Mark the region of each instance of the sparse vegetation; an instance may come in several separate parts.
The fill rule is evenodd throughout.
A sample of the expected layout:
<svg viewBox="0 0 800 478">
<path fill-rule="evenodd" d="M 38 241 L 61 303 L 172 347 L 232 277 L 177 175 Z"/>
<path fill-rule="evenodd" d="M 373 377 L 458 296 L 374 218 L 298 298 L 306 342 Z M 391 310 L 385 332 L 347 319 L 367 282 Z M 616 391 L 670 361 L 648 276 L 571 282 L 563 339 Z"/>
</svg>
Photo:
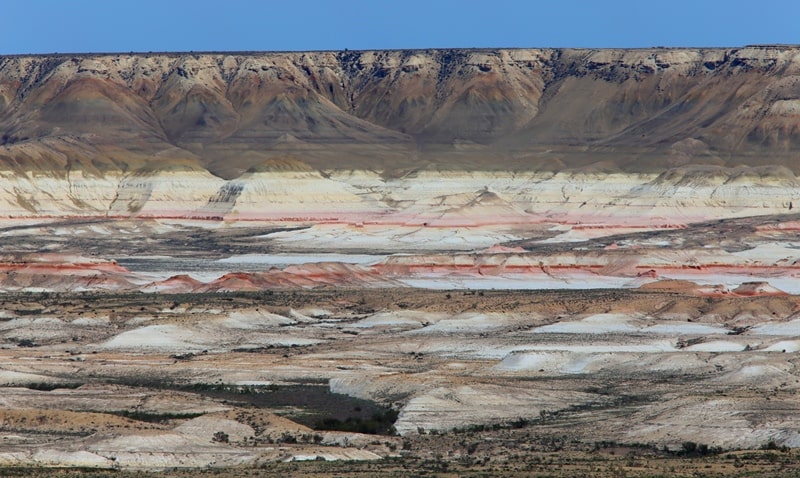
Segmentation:
<svg viewBox="0 0 800 478">
<path fill-rule="evenodd" d="M 222 431 L 218 431 L 213 434 L 212 439 L 213 442 L 224 443 L 229 443 L 229 435 L 226 433 Z"/>
<path fill-rule="evenodd" d="M 204 415 L 201 413 L 176 413 L 154 412 L 150 412 L 139 410 L 122 410 L 120 411 L 114 411 L 109 413 L 133 420 L 150 423 L 167 423 L 173 420 L 184 420 L 198 417 Z"/>
<path fill-rule="evenodd" d="M 389 410 L 383 413 L 378 412 L 372 415 L 369 419 L 365 419 L 358 417 L 349 417 L 344 420 L 332 417 L 324 418 L 315 422 L 313 428 L 317 430 L 332 430 L 372 434 L 394 434 L 394 430 L 393 426 L 398 416 L 398 412 L 394 410 Z"/>
</svg>

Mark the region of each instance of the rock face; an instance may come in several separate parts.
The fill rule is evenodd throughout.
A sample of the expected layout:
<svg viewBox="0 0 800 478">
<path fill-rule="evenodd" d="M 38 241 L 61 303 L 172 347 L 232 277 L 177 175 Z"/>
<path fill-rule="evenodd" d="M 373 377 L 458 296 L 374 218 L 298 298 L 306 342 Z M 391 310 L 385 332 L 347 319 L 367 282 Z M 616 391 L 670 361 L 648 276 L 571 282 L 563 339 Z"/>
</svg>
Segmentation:
<svg viewBox="0 0 800 478">
<path fill-rule="evenodd" d="M 304 218 L 359 222 L 397 212 L 391 222 L 476 223 L 492 217 L 501 222 L 528 222 L 530 213 L 604 215 L 604 207 L 633 206 L 646 217 L 677 215 L 702 219 L 709 206 L 729 208 L 727 215 L 741 215 L 752 208 L 774 213 L 791 208 L 796 197 L 797 150 L 800 137 L 800 47 L 763 47 L 729 49 L 578 50 L 574 49 L 506 50 L 439 50 L 287 53 L 16 56 L 0 58 L 0 205 L 5 216 L 125 216 L 254 219 Z M 419 212 L 432 204 L 450 207 L 435 218 Z M 426 195 L 409 197 L 419 189 Z"/>
<path fill-rule="evenodd" d="M 380 170 L 434 160 L 458 164 L 485 157 L 484 146 L 507 155 L 514 167 L 558 169 L 598 164 L 630 170 L 644 170 L 694 162 L 725 165 L 779 163 L 795 168 L 792 152 L 800 143 L 800 48 L 767 46 L 729 49 L 582 50 L 576 49 L 452 50 L 225 54 L 156 54 L 7 57 L 0 59 L 0 127 L 5 156 L 17 167 L 45 166 L 49 162 L 92 171 L 121 169 L 120 161 L 154 162 L 153 155 L 170 151 L 173 158 L 195 161 L 224 176 L 236 176 L 267 157 L 291 151 L 300 152 L 317 167 L 357 166 Z M 620 159 L 619 152 L 638 154 Z"/>
<path fill-rule="evenodd" d="M 623 173 L 472 171 L 419 171 L 394 179 L 386 179 L 371 171 L 252 171 L 227 181 L 199 168 L 163 171 L 108 172 L 99 177 L 69 170 L 64 177 L 60 171 L 7 173 L 0 177 L 0 218 L 65 217 L 223 219 L 345 223 L 350 224 L 396 224 L 437 227 L 526 224 L 540 222 L 598 225 L 673 227 L 707 219 L 788 213 L 800 199 L 799 181 L 787 169 L 753 168 L 690 167 L 669 170 L 661 174 Z"/>
</svg>

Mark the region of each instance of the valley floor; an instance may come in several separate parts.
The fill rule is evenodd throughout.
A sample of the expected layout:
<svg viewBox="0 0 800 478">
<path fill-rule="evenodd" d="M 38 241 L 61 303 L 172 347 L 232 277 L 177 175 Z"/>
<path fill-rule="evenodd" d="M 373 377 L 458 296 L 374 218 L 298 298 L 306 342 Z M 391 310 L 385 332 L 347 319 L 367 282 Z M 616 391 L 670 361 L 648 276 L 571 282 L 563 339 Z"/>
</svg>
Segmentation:
<svg viewBox="0 0 800 478">
<path fill-rule="evenodd" d="M 760 466 L 777 466 L 794 453 L 779 450 L 800 443 L 797 395 L 800 379 L 796 358 L 800 296 L 702 297 L 677 291 L 595 290 L 573 291 L 431 291 L 408 289 L 332 289 L 195 294 L 9 293 L 3 299 L 0 357 L 0 464 L 5 467 L 56 466 L 114 469 L 214 468 L 245 470 L 307 460 L 368 460 L 390 477 L 394 467 L 474 467 L 501 472 L 557 472 L 554 463 L 571 470 L 573 460 L 603 467 L 643 468 L 662 474 L 664 467 L 693 467 L 700 461 L 716 469 L 737 463 L 735 450 L 768 448 L 774 455 L 746 455 Z M 380 428 L 383 419 L 395 428 Z"/>
<path fill-rule="evenodd" d="M 634 228 L 558 223 L 459 226 L 319 224 L 161 219 L 7 220 L 0 229 L 3 247 L 0 265 L 0 466 L 5 470 L 40 468 L 120 470 L 213 469 L 223 473 L 305 473 L 402 473 L 403 466 L 433 474 L 574 474 L 584 467 L 609 476 L 670 474 L 670 468 L 721 476 L 754 470 L 785 471 L 800 444 L 800 405 L 795 398 L 800 385 L 800 312 L 798 214 L 783 214 Z"/>
</svg>

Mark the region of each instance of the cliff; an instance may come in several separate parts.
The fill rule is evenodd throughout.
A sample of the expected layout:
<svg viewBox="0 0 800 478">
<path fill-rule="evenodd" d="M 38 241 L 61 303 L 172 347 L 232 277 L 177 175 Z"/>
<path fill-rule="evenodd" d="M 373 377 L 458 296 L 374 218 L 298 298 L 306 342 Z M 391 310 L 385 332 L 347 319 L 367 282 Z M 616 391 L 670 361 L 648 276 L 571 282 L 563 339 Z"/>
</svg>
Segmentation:
<svg viewBox="0 0 800 478">
<path fill-rule="evenodd" d="M 365 168 L 379 171 L 428 165 L 472 169 L 556 170 L 591 167 L 629 171 L 650 171 L 678 165 L 702 163 L 728 166 L 777 164 L 798 170 L 794 152 L 800 144 L 800 47 L 766 46 L 731 49 L 574 50 L 446 50 L 217 54 L 143 54 L 0 57 L 0 157 L 5 168 L 113 170 L 126 170 L 141 164 L 193 163 L 225 178 L 235 177 L 269 157 L 292 153 L 318 169 Z"/>
<path fill-rule="evenodd" d="M 755 46 L 729 49 L 584 50 L 575 49 L 441 50 L 278 53 L 138 54 L 69 55 L 0 57 L 0 203 L 6 215 L 152 215 L 205 217 L 252 216 L 249 210 L 274 202 L 258 195 L 260 190 L 282 204 L 273 215 L 301 216 L 310 203 L 326 205 L 317 218 L 343 211 L 384 211 L 398 208 L 396 188 L 386 193 L 387 181 L 430 170 L 437 180 L 459 172 L 559 174 L 567 183 L 551 185 L 549 189 L 573 188 L 573 175 L 594 180 L 621 173 L 631 185 L 609 199 L 656 195 L 658 206 L 676 207 L 671 190 L 690 188 L 696 179 L 711 192 L 698 207 L 720 203 L 718 187 L 742 206 L 750 207 L 747 178 L 770 188 L 763 194 L 774 198 L 771 213 L 788 207 L 793 196 L 800 132 L 800 46 Z M 302 200 L 286 199 L 288 179 L 308 192 Z M 502 214 L 514 216 L 521 210 L 532 210 L 527 199 Z M 443 191 L 447 194 L 477 193 L 486 183 L 469 190 Z M 522 183 L 513 189 L 530 190 Z"/>
</svg>

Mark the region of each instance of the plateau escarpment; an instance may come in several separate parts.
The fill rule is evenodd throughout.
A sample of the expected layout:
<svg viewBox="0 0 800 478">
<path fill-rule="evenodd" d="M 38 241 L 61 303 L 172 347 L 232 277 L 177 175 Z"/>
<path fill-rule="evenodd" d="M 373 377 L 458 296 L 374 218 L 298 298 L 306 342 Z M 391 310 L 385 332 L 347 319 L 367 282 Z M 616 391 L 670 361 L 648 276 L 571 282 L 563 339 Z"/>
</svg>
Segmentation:
<svg viewBox="0 0 800 478">
<path fill-rule="evenodd" d="M 800 48 L 763 46 L 728 49 L 582 50 L 570 49 L 365 51 L 351 52 L 10 56 L 0 58 L 0 203 L 5 216 L 120 216 L 406 222 L 436 223 L 525 222 L 542 218 L 602 221 L 622 207 L 634 222 L 681 223 L 713 217 L 777 213 L 791 208 L 796 197 L 797 147 L 800 140 Z M 451 207 L 444 213 L 430 213 L 431 205 Z"/>
<path fill-rule="evenodd" d="M 436 164 L 469 169 L 567 169 L 587 166 L 635 171 L 661 170 L 666 166 L 703 163 L 727 166 L 779 164 L 796 170 L 794 151 L 800 142 L 797 120 L 800 108 L 800 48 L 763 46 L 727 49 L 582 50 L 578 49 L 444 50 L 225 54 L 164 54 L 20 56 L 0 58 L 0 128 L 3 132 L 4 156 L 21 169 L 70 164 L 91 171 L 124 169 L 127 161 L 166 165 L 169 158 L 198 163 L 225 177 L 235 177 L 272 155 L 294 152 L 319 169 L 362 168 L 379 171 Z"/>
</svg>

